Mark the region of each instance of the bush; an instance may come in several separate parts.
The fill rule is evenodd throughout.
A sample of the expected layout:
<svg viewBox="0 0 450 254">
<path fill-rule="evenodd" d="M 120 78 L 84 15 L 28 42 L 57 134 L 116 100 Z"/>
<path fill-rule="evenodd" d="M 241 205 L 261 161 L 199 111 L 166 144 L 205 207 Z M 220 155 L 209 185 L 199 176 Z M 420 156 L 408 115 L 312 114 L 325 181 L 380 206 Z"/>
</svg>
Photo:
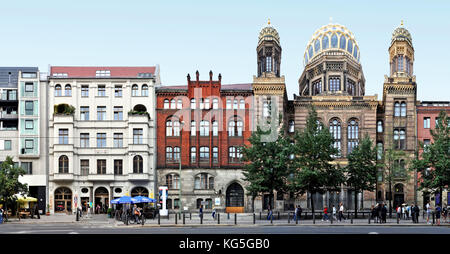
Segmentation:
<svg viewBox="0 0 450 254">
<path fill-rule="evenodd" d="M 73 115 L 75 111 L 75 107 L 72 106 L 67 104 L 62 103 L 64 104 L 58 104 L 54 106 L 54 114 L 71 115 Z"/>
</svg>

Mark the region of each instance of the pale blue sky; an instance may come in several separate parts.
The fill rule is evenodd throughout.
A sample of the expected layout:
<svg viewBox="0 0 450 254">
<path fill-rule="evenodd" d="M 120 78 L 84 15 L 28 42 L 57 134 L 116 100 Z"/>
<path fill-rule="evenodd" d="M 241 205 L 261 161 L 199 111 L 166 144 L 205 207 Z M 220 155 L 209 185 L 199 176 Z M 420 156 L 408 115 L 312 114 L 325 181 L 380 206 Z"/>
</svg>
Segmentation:
<svg viewBox="0 0 450 254">
<path fill-rule="evenodd" d="M 384 75 L 389 72 L 388 51 L 393 30 L 404 20 L 405 27 L 411 32 L 415 51 L 415 63 L 414 70 L 417 77 L 419 100 L 450 100 L 450 91 L 448 82 L 450 51 L 450 1 L 325 1 L 266 1 L 262 0 L 248 1 L 140 1 L 135 0 L 121 1 L 84 1 L 10 1 L 3 3 L 0 9 L 0 23 L 2 27 L 0 53 L 0 66 L 38 66 L 43 72 L 48 71 L 48 65 L 86 65 L 139 66 L 160 64 L 162 85 L 185 85 L 187 72 L 193 75 L 199 69 L 201 79 L 208 79 L 208 71 L 213 70 L 215 80 L 220 72 L 224 83 L 250 83 L 256 72 L 256 50 L 258 34 L 269 18 L 280 34 L 283 51 L 282 55 L 281 74 L 285 75 L 289 98 L 298 93 L 298 80 L 303 70 L 303 56 L 306 45 L 315 31 L 329 22 L 329 18 L 333 16 L 333 22 L 344 25 L 353 32 L 360 48 L 362 65 L 366 80 L 366 95 L 377 95 L 381 100 Z"/>
</svg>

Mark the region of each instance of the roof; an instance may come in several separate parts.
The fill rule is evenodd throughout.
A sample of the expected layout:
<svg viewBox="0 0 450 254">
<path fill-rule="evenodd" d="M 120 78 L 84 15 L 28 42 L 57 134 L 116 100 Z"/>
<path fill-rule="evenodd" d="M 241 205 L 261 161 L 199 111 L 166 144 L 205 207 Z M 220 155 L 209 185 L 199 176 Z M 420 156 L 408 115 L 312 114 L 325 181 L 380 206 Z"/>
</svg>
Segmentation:
<svg viewBox="0 0 450 254">
<path fill-rule="evenodd" d="M 19 71 L 26 72 L 38 72 L 38 67 L 0 67 L 0 87 L 17 87 L 18 81 Z"/>
<path fill-rule="evenodd" d="M 226 90 L 224 91 L 231 90 L 252 90 L 252 84 L 250 83 L 244 83 L 240 84 L 225 84 L 221 85 L 221 90 Z M 187 90 L 187 85 L 182 85 L 184 86 L 163 86 L 157 87 L 157 90 L 181 90 Z"/>
<path fill-rule="evenodd" d="M 150 78 L 155 76 L 156 67 L 154 66 L 139 67 L 111 66 L 52 66 L 50 70 L 50 77 L 53 78 Z"/>
</svg>

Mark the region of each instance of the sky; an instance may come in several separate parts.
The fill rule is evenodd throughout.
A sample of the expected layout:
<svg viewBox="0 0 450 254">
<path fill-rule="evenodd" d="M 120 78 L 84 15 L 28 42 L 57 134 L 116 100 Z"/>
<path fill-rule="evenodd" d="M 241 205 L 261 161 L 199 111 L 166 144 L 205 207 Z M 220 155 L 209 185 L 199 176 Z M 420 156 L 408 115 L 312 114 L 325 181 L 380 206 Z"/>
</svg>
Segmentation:
<svg viewBox="0 0 450 254">
<path fill-rule="evenodd" d="M 119 0 L 71 1 L 24 0 L 3 2 L 0 11 L 0 23 L 2 28 L 0 50 L 0 66 L 38 66 L 42 72 L 48 72 L 49 65 L 86 66 L 153 66 L 159 63 L 162 85 L 186 85 L 187 73 L 195 77 L 195 71 L 199 71 L 201 80 L 209 80 L 209 71 L 213 70 L 214 80 L 221 72 L 222 84 L 251 83 L 257 70 L 256 51 L 259 32 L 267 23 L 268 17 L 279 33 L 282 47 L 281 74 L 285 76 L 289 99 L 298 93 L 298 80 L 303 70 L 303 57 L 306 46 L 315 31 L 331 21 L 346 26 L 355 36 L 361 52 L 361 62 L 366 81 L 366 95 L 376 95 L 381 101 L 384 76 L 389 74 L 388 49 L 394 29 L 404 20 L 404 26 L 411 32 L 415 54 L 414 70 L 418 87 L 417 100 L 439 100 L 450 101 L 450 89 L 444 77 L 449 74 L 450 44 L 450 1 L 443 0 L 427 1 L 412 0 L 368 1 L 288 1 L 261 0 L 233 1 L 195 1 Z"/>
</svg>

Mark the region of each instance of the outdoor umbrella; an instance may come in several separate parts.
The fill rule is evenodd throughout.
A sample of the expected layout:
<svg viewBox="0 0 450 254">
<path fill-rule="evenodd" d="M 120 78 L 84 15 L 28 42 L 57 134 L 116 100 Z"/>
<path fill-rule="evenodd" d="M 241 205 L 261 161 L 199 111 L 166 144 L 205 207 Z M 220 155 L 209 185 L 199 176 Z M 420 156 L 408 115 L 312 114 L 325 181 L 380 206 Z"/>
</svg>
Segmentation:
<svg viewBox="0 0 450 254">
<path fill-rule="evenodd" d="M 153 203 L 157 200 L 143 196 L 135 196 L 137 197 L 133 197 L 137 200 L 139 201 L 136 203 Z"/>
<path fill-rule="evenodd" d="M 138 203 L 138 201 L 134 198 L 127 196 L 123 196 L 117 199 L 112 200 L 111 203 L 114 204 L 131 204 Z"/>
</svg>

